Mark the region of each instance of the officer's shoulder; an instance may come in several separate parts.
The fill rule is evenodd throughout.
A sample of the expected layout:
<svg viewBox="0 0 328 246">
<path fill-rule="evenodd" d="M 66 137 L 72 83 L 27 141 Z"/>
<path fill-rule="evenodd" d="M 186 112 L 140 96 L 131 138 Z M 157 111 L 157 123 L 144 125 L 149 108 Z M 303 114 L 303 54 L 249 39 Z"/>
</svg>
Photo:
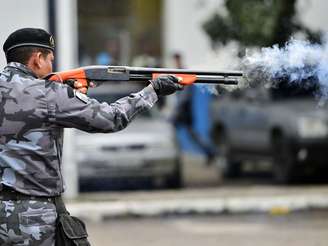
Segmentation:
<svg viewBox="0 0 328 246">
<path fill-rule="evenodd" d="M 74 90 L 69 86 L 67 85 L 62 83 L 56 82 L 45 80 L 45 85 L 46 89 L 47 89 L 51 90 L 55 92 L 66 91 L 70 89 Z"/>
<path fill-rule="evenodd" d="M 45 87 L 51 89 L 58 89 L 62 88 L 64 84 L 61 83 L 48 80 L 45 80 Z"/>
<path fill-rule="evenodd" d="M 56 82 L 45 80 L 45 87 L 48 92 L 55 93 L 55 94 L 58 93 L 62 95 L 64 94 L 65 95 L 66 93 L 69 98 L 74 97 L 74 89 L 69 86 L 68 85 L 57 82 Z"/>
<path fill-rule="evenodd" d="M 84 103 L 88 103 L 90 99 L 87 95 L 80 92 L 74 89 L 70 86 L 65 84 L 55 82 L 47 81 L 46 82 L 46 88 L 47 88 L 55 93 L 58 93 L 62 95 L 67 95 L 68 98 L 76 98 Z"/>
</svg>

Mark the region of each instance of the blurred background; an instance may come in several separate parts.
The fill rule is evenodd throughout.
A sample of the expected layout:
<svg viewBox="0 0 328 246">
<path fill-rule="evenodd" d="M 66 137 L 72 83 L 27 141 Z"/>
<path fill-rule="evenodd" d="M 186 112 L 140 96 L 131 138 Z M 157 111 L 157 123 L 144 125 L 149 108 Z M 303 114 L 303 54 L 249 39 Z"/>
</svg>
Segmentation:
<svg viewBox="0 0 328 246">
<path fill-rule="evenodd" d="M 90 134 L 70 129 L 65 131 L 65 142 L 63 166 L 66 183 L 65 197 L 76 213 L 87 218 L 90 237 L 93 245 L 130 245 L 137 242 L 144 245 L 197 245 L 201 243 L 208 245 L 254 244 L 271 245 L 285 244 L 294 245 L 323 245 L 328 239 L 327 233 L 328 163 L 326 152 L 328 145 L 328 117 L 325 103 L 319 104 L 314 92 L 317 88 L 315 82 L 307 78 L 305 87 L 289 83 L 267 88 L 263 86 L 226 87 L 222 86 L 192 86 L 179 93 L 160 100 L 154 109 L 139 116 L 123 131 L 112 134 Z M 322 0 L 127 0 L 28 0 L 3 0 L 0 21 L 0 39 L 2 44 L 10 33 L 19 28 L 28 27 L 38 27 L 46 29 L 56 37 L 56 59 L 55 70 L 59 71 L 87 65 L 123 65 L 143 67 L 159 67 L 218 70 L 243 70 L 242 62 L 248 51 L 261 52 L 261 48 L 276 45 L 282 48 L 292 37 L 325 47 L 325 34 L 328 30 L 327 2 Z M 180 204 L 154 216 L 142 216 L 148 212 L 127 212 L 114 217 L 105 209 L 101 215 L 100 202 L 114 203 L 118 202 L 128 210 L 130 204 L 134 202 L 145 204 L 163 201 L 176 201 Z M 143 88 L 145 84 L 129 83 L 107 83 L 89 90 L 89 96 L 109 103 Z M 79 212 L 86 202 L 92 211 L 98 208 L 99 216 L 92 220 L 92 212 Z M 196 208 L 184 207 L 182 200 L 187 203 L 197 202 Z M 0 66 L 5 67 L 5 58 L 3 52 L 0 56 Z"/>
</svg>

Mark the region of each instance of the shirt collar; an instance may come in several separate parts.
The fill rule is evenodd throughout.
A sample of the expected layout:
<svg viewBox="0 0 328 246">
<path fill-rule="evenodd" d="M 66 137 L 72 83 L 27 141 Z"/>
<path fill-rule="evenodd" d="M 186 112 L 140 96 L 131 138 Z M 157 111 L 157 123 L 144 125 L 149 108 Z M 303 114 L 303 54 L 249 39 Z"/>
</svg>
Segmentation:
<svg viewBox="0 0 328 246">
<path fill-rule="evenodd" d="M 35 78 L 38 78 L 34 72 L 29 68 L 25 65 L 17 62 L 9 62 L 11 63 L 7 64 L 6 68 L 13 68 L 22 72 L 25 74 L 26 74 Z"/>
</svg>

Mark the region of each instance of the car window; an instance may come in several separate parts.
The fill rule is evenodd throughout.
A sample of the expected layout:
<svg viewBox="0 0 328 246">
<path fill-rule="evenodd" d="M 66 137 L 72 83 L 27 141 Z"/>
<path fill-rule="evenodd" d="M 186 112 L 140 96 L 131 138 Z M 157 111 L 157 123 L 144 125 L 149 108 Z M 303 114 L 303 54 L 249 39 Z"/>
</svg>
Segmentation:
<svg viewBox="0 0 328 246">
<path fill-rule="evenodd" d="M 270 89 L 270 93 L 273 100 L 279 100 L 295 98 L 314 98 L 319 92 L 319 84 L 312 80 L 307 80 L 309 81 L 291 82 L 288 83 L 284 81 L 278 83 Z"/>
</svg>

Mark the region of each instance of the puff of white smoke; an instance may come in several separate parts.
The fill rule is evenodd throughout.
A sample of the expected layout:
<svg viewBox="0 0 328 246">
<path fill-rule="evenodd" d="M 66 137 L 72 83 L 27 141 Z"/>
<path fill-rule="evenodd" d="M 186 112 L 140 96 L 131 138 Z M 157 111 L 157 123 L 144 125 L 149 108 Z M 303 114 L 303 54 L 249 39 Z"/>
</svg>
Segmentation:
<svg viewBox="0 0 328 246">
<path fill-rule="evenodd" d="M 276 45 L 256 51 L 251 54 L 248 51 L 242 61 L 242 67 L 245 73 L 248 82 L 250 86 L 256 86 L 260 84 L 273 87 L 282 81 L 299 86 L 307 86 L 311 83 L 318 83 L 320 92 L 318 96 L 328 99 L 328 41 L 323 43 L 322 45 L 317 44 L 313 44 L 308 41 L 292 39 L 283 47 L 279 47 Z"/>
</svg>

